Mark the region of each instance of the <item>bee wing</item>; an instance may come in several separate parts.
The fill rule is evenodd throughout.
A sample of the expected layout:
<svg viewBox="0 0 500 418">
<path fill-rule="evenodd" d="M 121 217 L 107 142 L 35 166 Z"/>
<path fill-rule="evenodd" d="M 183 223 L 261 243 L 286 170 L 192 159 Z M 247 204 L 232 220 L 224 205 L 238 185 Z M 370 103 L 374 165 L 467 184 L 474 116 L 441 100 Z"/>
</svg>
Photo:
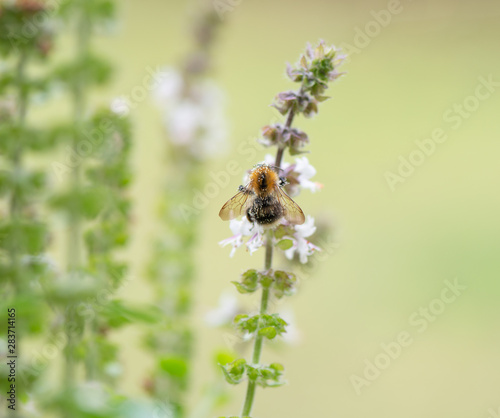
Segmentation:
<svg viewBox="0 0 500 418">
<path fill-rule="evenodd" d="M 224 204 L 219 213 L 219 217 L 224 221 L 233 219 L 245 213 L 247 200 L 252 193 L 245 188 L 241 188 L 239 193 L 238 193 Z"/>
<path fill-rule="evenodd" d="M 280 187 L 276 186 L 277 191 L 276 195 L 281 205 L 284 209 L 284 218 L 290 223 L 296 225 L 302 225 L 305 221 L 305 217 L 303 211 Z"/>
</svg>

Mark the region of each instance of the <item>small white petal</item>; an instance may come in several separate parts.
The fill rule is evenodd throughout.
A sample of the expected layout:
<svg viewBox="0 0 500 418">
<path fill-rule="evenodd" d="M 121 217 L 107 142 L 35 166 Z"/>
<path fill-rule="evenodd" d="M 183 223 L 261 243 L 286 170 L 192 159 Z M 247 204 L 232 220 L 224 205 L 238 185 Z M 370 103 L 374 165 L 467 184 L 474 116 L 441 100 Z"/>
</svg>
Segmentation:
<svg viewBox="0 0 500 418">
<path fill-rule="evenodd" d="M 165 106 L 171 106 L 179 100 L 184 84 L 181 74 L 176 70 L 172 68 L 164 68 L 157 75 L 153 93 L 157 101 Z"/>
<path fill-rule="evenodd" d="M 218 307 L 210 311 L 205 315 L 205 321 L 210 325 L 215 327 L 223 325 L 231 321 L 234 317 L 238 311 L 238 300 L 233 294 L 229 292 L 225 292 L 220 296 L 219 301 Z"/>
<path fill-rule="evenodd" d="M 321 184 L 313 182 L 309 180 L 316 175 L 316 169 L 311 165 L 306 157 L 297 157 L 296 160 L 296 166 L 294 170 L 295 172 L 299 173 L 298 178 L 297 178 L 302 188 L 308 189 L 313 192 L 315 192 L 321 188 Z"/>
<path fill-rule="evenodd" d="M 129 114 L 130 110 L 130 103 L 125 97 L 121 96 L 112 100 L 110 107 L 111 111 L 120 116 L 125 116 Z"/>
<path fill-rule="evenodd" d="M 286 329 L 286 333 L 282 334 L 282 337 L 285 342 L 293 345 L 298 343 L 301 338 L 301 334 L 299 330 L 296 325 L 295 316 L 293 311 L 290 308 L 282 310 L 280 314 L 281 318 L 285 320 L 287 323 Z"/>
</svg>

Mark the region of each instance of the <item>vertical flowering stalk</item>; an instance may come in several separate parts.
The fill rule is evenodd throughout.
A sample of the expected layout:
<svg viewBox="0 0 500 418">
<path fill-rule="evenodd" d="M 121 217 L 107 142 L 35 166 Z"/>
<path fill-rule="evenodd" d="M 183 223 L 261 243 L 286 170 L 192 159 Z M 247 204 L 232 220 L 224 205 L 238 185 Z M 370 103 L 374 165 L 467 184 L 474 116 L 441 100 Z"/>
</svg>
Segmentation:
<svg viewBox="0 0 500 418">
<path fill-rule="evenodd" d="M 148 343 L 159 363 L 145 385 L 156 399 L 165 401 L 172 417 L 184 417 L 190 370 L 190 364 L 193 348 L 193 335 L 190 323 L 194 277 L 196 273 L 194 252 L 197 240 L 200 211 L 194 207 L 191 200 L 194 190 L 200 189 L 204 172 L 204 163 L 207 158 L 220 152 L 224 146 L 226 136 L 222 107 L 221 92 L 208 77 L 211 65 L 211 52 L 215 38 L 215 32 L 220 22 L 210 2 L 200 2 L 201 12 L 193 28 L 194 48 L 184 59 L 180 70 L 170 68 L 163 71 L 156 92 L 156 98 L 164 110 L 164 120 L 169 141 L 168 159 L 165 165 L 165 187 L 159 213 L 159 219 L 162 226 L 161 234 L 156 241 L 152 258 L 149 265 L 148 274 L 155 288 L 156 302 L 162 311 L 162 329 L 148 336 Z"/>
<path fill-rule="evenodd" d="M 5 199 L 0 206 L 0 276 L 1 312 L 15 310 L 14 319 L 8 323 L 12 327 L 7 334 L 7 327 L 3 327 L 0 336 L 0 357 L 17 356 L 18 381 L 26 367 L 26 358 L 19 336 L 36 338 L 47 330 L 47 323 L 44 319 L 51 314 L 40 284 L 53 273 L 46 253 L 49 234 L 47 224 L 42 218 L 42 201 L 46 196 L 47 174 L 34 160 L 32 156 L 52 151 L 54 146 L 54 128 L 43 124 L 34 124 L 30 117 L 34 107 L 34 95 L 46 99 L 51 98 L 49 86 L 52 80 L 47 69 L 52 46 L 53 34 L 50 29 L 51 19 L 46 19 L 48 10 L 41 1 L 19 1 L 2 2 L 0 6 L 0 54 L 2 61 L 0 72 L 0 178 L 0 198 Z M 16 384 L 18 401 L 25 400 L 35 380 L 31 376 L 21 384 Z M 0 387 L 3 393 L 8 393 L 11 384 L 2 371 L 0 378 Z M 23 408 L 19 404 L 16 410 Z"/>
<path fill-rule="evenodd" d="M 65 338 L 62 389 L 47 396 L 46 407 L 58 411 L 64 416 L 78 416 L 89 411 L 100 416 L 107 407 L 108 395 L 111 391 L 103 385 L 115 381 L 120 372 L 117 348 L 108 338 L 109 330 L 130 322 L 146 318 L 149 323 L 151 315 L 126 306 L 114 298 L 114 293 L 122 282 L 127 270 L 127 263 L 120 261 L 117 252 L 125 246 L 128 238 L 129 208 L 128 188 L 131 182 L 129 163 L 131 140 L 129 123 L 126 118 L 107 109 L 90 112 L 88 98 L 91 91 L 109 80 L 111 73 L 109 62 L 93 53 L 92 44 L 94 34 L 111 20 L 114 14 L 114 2 L 109 0 L 76 0 L 61 2 L 58 12 L 67 26 L 73 30 L 74 58 L 57 67 L 56 75 L 59 83 L 67 89 L 72 107 L 72 121 L 61 130 L 67 157 L 64 163 L 52 162 L 52 169 L 65 188 L 51 198 L 51 207 L 65 215 L 67 233 L 66 240 L 66 265 L 58 280 L 53 282 L 48 290 L 48 296 L 56 307 Z M 99 404 L 83 404 L 81 400 L 91 391 L 102 392 Z"/>
<path fill-rule="evenodd" d="M 66 264 L 63 287 L 59 291 L 64 294 L 69 294 L 69 288 L 74 287 L 76 293 L 69 298 L 65 307 L 64 330 L 67 337 L 64 366 L 64 388 L 71 391 L 76 385 L 76 366 L 79 361 L 77 353 L 84 330 L 85 322 L 76 312 L 76 306 L 83 300 L 82 284 L 86 277 L 86 265 L 82 245 L 84 225 L 85 219 L 92 219 L 97 215 L 96 204 L 100 198 L 99 192 L 91 185 L 83 183 L 84 159 L 96 150 L 94 146 L 88 148 L 73 167 L 67 170 L 69 179 L 68 188 L 53 199 L 53 207 L 63 212 L 67 220 L 66 255 Z M 78 0 L 73 2 L 67 1 L 62 2 L 59 9 L 60 14 L 74 31 L 74 57 L 72 61 L 61 66 L 58 70 L 59 81 L 69 90 L 73 113 L 73 126 L 67 138 L 68 148 L 76 155 L 80 154 L 87 141 L 85 134 L 89 128 L 87 105 L 87 99 L 90 88 L 107 80 L 109 76 L 109 65 L 101 59 L 91 55 L 90 44 L 94 22 L 101 17 L 98 8 L 98 0 L 90 0 L 87 5 L 83 0 Z"/>
<path fill-rule="evenodd" d="M 314 219 L 308 216 L 305 222 L 296 226 L 283 219 L 276 227 L 265 230 L 255 223 L 253 224 L 245 217 L 240 221 L 233 219 L 230 226 L 234 236 L 221 242 L 221 246 L 232 245 L 233 251 L 244 243 L 243 238 L 249 236 L 246 245 L 250 253 L 265 245 L 264 269 L 260 271 L 254 269 L 244 272 L 239 282 L 233 282 L 240 293 L 254 293 L 260 288 L 262 292 L 259 312 L 254 315 L 237 315 L 234 320 L 236 327 L 242 332 L 254 338 L 253 354 L 251 360 L 239 359 L 229 364 L 221 366 L 226 379 L 230 383 L 235 385 L 247 379 L 247 389 L 241 417 L 250 417 L 253 405 L 257 386 L 270 387 L 282 385 L 283 365 L 276 363 L 265 365 L 260 364 L 264 341 L 273 339 L 286 332 L 287 323 L 276 313 L 269 313 L 272 298 L 279 299 L 294 293 L 297 277 L 291 272 L 272 269 L 274 251 L 279 248 L 287 258 L 291 259 L 297 256 L 301 263 L 306 263 L 313 252 L 320 249 L 306 239 L 315 232 Z M 277 124 L 264 127 L 262 143 L 267 146 L 276 148 L 275 157 L 267 157 L 265 162 L 289 182 L 285 188 L 290 195 L 295 196 L 303 187 L 314 191 L 320 186 L 310 180 L 315 171 L 305 157 L 297 158 L 295 164 L 283 163 L 283 157 L 286 149 L 293 156 L 303 153 L 303 147 L 309 140 L 306 133 L 292 126 L 295 117 L 300 114 L 310 117 L 318 112 L 318 104 L 328 98 L 324 95 L 329 83 L 343 74 L 336 71 L 344 58 L 335 47 L 326 45 L 322 40 L 314 49 L 309 46 L 296 67 L 288 66 L 287 73 L 290 79 L 300 85 L 298 90 L 279 93 L 273 106 L 285 117 L 285 124 Z"/>
</svg>

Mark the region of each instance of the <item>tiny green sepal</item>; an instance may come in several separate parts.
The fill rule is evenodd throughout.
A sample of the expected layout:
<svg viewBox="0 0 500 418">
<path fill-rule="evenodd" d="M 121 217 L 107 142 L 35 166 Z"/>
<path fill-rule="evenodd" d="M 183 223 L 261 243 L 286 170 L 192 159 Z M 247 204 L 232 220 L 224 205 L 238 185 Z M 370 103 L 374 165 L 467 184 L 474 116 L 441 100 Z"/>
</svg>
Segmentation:
<svg viewBox="0 0 500 418">
<path fill-rule="evenodd" d="M 245 371 L 247 364 L 245 359 L 238 359 L 229 364 L 223 365 L 219 364 L 223 372 L 225 378 L 227 382 L 234 385 L 239 383 L 243 380 Z"/>
<path fill-rule="evenodd" d="M 265 388 L 268 387 L 276 387 L 284 385 L 286 382 L 282 378 L 283 373 L 284 369 L 283 365 L 277 363 L 273 363 L 268 366 L 256 366 L 246 365 L 248 378 L 250 381 L 254 381 L 260 386 Z"/>
<path fill-rule="evenodd" d="M 296 289 L 296 285 L 297 279 L 294 273 L 287 272 L 279 270 L 274 272 L 274 278 L 273 289 L 274 293 L 277 298 L 281 298 L 284 296 L 289 296 L 295 293 Z"/>
<path fill-rule="evenodd" d="M 268 271 L 263 273 L 259 275 L 259 281 L 260 285 L 264 288 L 268 288 L 272 285 L 274 280 L 273 277 L 273 271 L 271 270 Z"/>
<path fill-rule="evenodd" d="M 263 336 L 269 339 L 273 339 L 278 335 L 280 335 L 286 331 L 285 327 L 289 324 L 278 316 L 280 315 L 276 313 L 274 314 L 269 314 L 255 315 L 250 317 L 247 315 L 237 315 L 234 320 L 235 324 L 240 331 L 252 334 L 256 332 L 261 336 Z"/>
<path fill-rule="evenodd" d="M 232 282 L 235 286 L 239 293 L 245 294 L 246 293 L 252 293 L 256 291 L 258 287 L 259 277 L 259 273 L 254 269 L 250 269 L 243 273 L 239 282 L 235 281 Z"/>
<path fill-rule="evenodd" d="M 271 327 L 267 327 L 259 329 L 258 334 L 265 337 L 269 339 L 273 339 L 276 337 L 277 333 L 276 328 L 273 326 L 269 326 Z"/>
</svg>

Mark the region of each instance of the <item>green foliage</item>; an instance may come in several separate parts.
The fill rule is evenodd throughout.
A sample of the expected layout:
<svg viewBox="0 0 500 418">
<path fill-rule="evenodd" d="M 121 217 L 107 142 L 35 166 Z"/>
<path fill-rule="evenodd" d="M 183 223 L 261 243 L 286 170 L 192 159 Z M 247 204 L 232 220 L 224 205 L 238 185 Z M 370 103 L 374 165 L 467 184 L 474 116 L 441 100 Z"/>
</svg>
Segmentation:
<svg viewBox="0 0 500 418">
<path fill-rule="evenodd" d="M 239 383 L 243 380 L 245 373 L 247 363 L 245 359 L 238 359 L 232 362 L 221 366 L 222 370 L 227 382 L 234 385 Z"/>
<path fill-rule="evenodd" d="M 278 270 L 274 272 L 273 292 L 276 298 L 281 298 L 284 296 L 290 296 L 294 294 L 296 290 L 296 286 L 297 280 L 295 274 L 288 272 Z"/>
<path fill-rule="evenodd" d="M 284 239 L 280 241 L 275 245 L 278 247 L 278 248 L 284 251 L 291 248 L 293 245 L 293 241 L 290 239 Z"/>
<path fill-rule="evenodd" d="M 187 376 L 188 372 L 188 364 L 185 358 L 177 356 L 166 357 L 160 358 L 159 362 L 159 366 L 161 370 L 162 370 L 174 378 L 181 380 L 185 380 Z"/>
<path fill-rule="evenodd" d="M 50 14 L 50 10 L 43 3 L 35 1 L 29 2 L 18 1 L 10 3 L 6 2 L 0 6 L 1 19 L 0 20 L 0 55 L 7 56 L 25 54 L 31 54 L 36 57 L 45 57 L 51 49 L 52 43 L 52 35 L 47 24 Z"/>
<path fill-rule="evenodd" d="M 109 387 L 102 385 L 99 395 L 106 394 L 107 402 L 98 408 L 80 401 L 87 388 L 80 386 L 80 366 L 84 366 L 85 379 L 111 384 L 117 376 L 108 366 L 118 364 L 118 349 L 108 336 L 108 330 L 139 322 L 155 325 L 160 317 L 158 309 L 151 306 L 133 306 L 116 298 L 114 294 L 123 283 L 128 263 L 119 259 L 118 253 L 127 244 L 130 206 L 128 191 L 132 178 L 129 162 L 131 143 L 130 127 L 128 121 L 106 109 L 95 112 L 88 112 L 87 97 L 91 89 L 108 81 L 111 75 L 111 64 L 91 51 L 91 37 L 114 16 L 114 0 L 76 0 L 59 2 L 57 10 L 54 3 L 35 0 L 19 0 L 0 4 L 0 56 L 5 61 L 0 71 L 0 93 L 5 103 L 0 110 L 0 159 L 2 166 L 0 173 L 0 195 L 5 201 L 6 216 L 0 220 L 0 282 L 3 308 L 15 307 L 19 315 L 18 330 L 24 338 L 39 336 L 43 349 L 54 346 L 51 336 L 60 336 L 62 342 L 57 347 L 64 355 L 65 380 L 60 383 L 60 395 L 39 397 L 40 385 L 37 381 L 43 374 L 44 368 L 52 368 L 52 357 L 43 359 L 39 369 L 23 371 L 25 379 L 18 393 L 19 400 L 25 400 L 29 391 L 38 408 L 52 415 L 87 417 L 117 416 L 108 408 L 115 400 Z M 72 102 L 75 118 L 52 125 L 34 125 L 27 116 L 35 105 L 34 95 L 38 101 L 51 99 L 54 86 L 62 87 Z M 62 213 L 68 224 L 69 236 L 66 242 L 67 260 L 56 267 L 45 254 L 50 241 L 55 238 L 49 232 L 53 227 L 47 222 L 55 212 Z M 55 37 L 59 34 L 55 30 L 65 30 L 65 37 L 72 37 L 69 31 L 74 31 L 74 55 L 55 67 L 50 59 Z M 67 157 L 64 163 L 58 162 L 51 164 L 59 169 L 61 184 L 48 181 L 48 167 L 38 168 L 41 152 L 64 150 Z"/>
<path fill-rule="evenodd" d="M 236 356 L 234 352 L 226 350 L 218 350 L 215 354 L 215 364 L 218 365 L 225 365 L 232 362 L 236 359 Z"/>
<path fill-rule="evenodd" d="M 291 295 L 295 292 L 297 280 L 295 275 L 292 273 L 279 270 L 271 270 L 263 272 L 260 272 L 254 269 L 250 269 L 242 274 L 239 282 L 232 281 L 239 293 L 252 293 L 258 290 L 259 287 L 266 288 L 270 287 L 277 298 Z"/>
<path fill-rule="evenodd" d="M 153 306 L 148 305 L 140 307 L 131 305 L 123 301 L 116 299 L 104 305 L 102 312 L 102 318 L 106 321 L 107 325 L 113 328 L 117 328 L 127 324 L 132 324 L 138 322 L 153 324 L 157 323 L 159 321 L 160 313 L 159 309 Z"/>
<path fill-rule="evenodd" d="M 263 314 L 251 316 L 244 314 L 238 315 L 233 319 L 236 326 L 240 331 L 252 334 L 256 332 L 260 335 L 272 340 L 278 335 L 280 335 L 286 331 L 285 327 L 288 324 L 277 314 Z"/>
<path fill-rule="evenodd" d="M 92 85 L 101 85 L 109 81 L 112 74 L 112 69 L 109 63 L 105 60 L 95 55 L 89 54 L 82 57 L 76 61 L 64 64 L 55 70 L 55 75 L 58 81 L 66 85 L 70 88 L 74 88 L 77 84 Z"/>
<path fill-rule="evenodd" d="M 238 292 L 243 294 L 246 293 L 251 293 L 255 292 L 258 288 L 259 281 L 260 275 L 254 268 L 243 273 L 239 282 L 234 281 L 230 282 L 235 285 Z"/>
<path fill-rule="evenodd" d="M 286 383 L 282 379 L 284 368 L 281 364 L 277 363 L 273 363 L 268 366 L 259 366 L 255 367 L 253 366 L 247 365 L 247 371 L 248 379 L 256 382 L 260 386 L 264 388 L 269 387 L 276 387 L 281 386 Z"/>
<path fill-rule="evenodd" d="M 231 363 L 221 366 L 224 376 L 227 382 L 234 385 L 241 383 L 246 378 L 251 381 L 264 388 L 281 386 L 285 383 L 282 379 L 284 369 L 283 365 L 277 363 L 273 363 L 267 366 L 257 365 L 259 366 L 248 364 L 245 359 L 238 359 Z"/>
</svg>

